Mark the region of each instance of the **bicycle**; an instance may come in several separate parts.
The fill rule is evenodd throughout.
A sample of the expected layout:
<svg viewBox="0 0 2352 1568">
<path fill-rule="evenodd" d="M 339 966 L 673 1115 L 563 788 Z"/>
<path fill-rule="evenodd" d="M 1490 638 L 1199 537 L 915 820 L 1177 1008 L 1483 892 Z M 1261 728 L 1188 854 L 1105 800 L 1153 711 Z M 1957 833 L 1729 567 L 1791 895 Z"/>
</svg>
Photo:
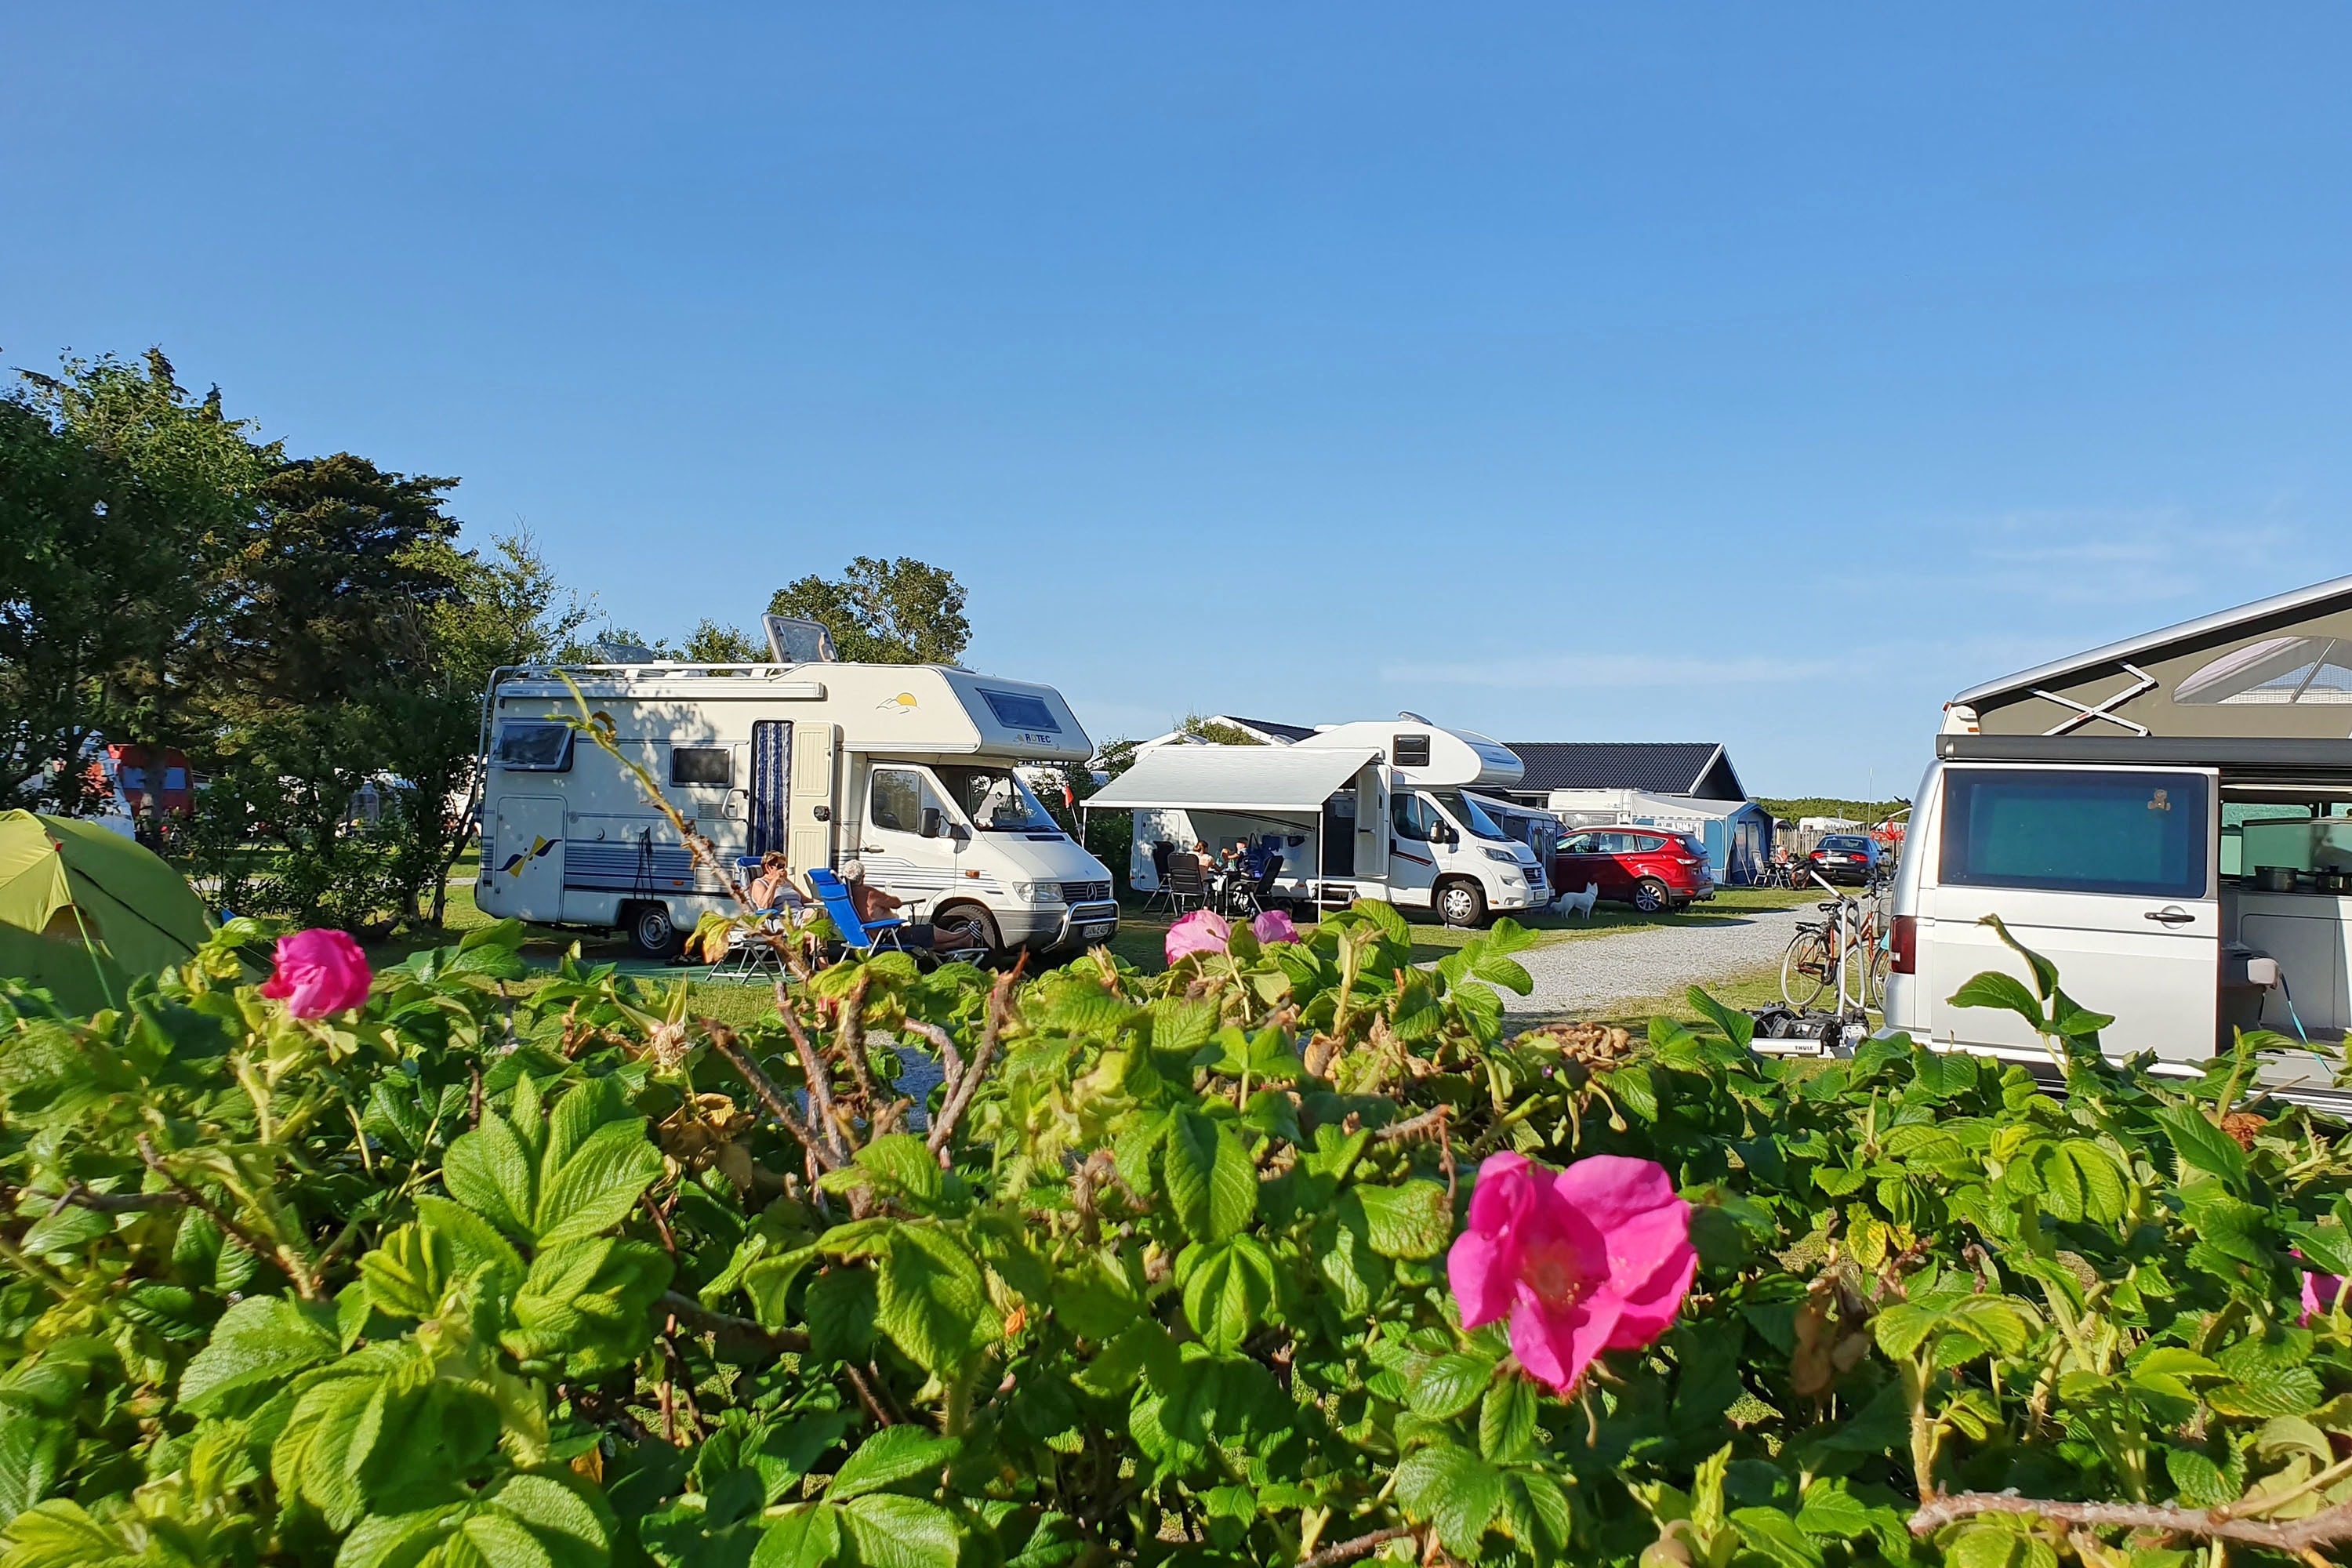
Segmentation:
<svg viewBox="0 0 2352 1568">
<path fill-rule="evenodd" d="M 1818 906 L 1828 920 L 1801 922 L 1782 955 L 1781 993 L 1786 1005 L 1801 1012 L 1811 1009 L 1826 990 L 1838 989 L 1843 1005 L 1843 977 L 1859 970 L 1856 995 L 1863 1007 L 1876 1007 L 1883 1003 L 1889 960 L 1876 904 L 1842 894 Z M 1849 915 L 1849 910 L 1859 908 L 1859 915 Z"/>
</svg>

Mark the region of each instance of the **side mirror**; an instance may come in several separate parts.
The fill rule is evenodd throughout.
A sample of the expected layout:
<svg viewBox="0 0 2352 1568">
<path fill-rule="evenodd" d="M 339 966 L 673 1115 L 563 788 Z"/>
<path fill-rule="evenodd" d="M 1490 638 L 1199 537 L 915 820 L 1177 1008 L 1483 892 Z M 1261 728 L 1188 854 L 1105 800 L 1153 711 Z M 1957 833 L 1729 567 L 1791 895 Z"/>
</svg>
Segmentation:
<svg viewBox="0 0 2352 1568">
<path fill-rule="evenodd" d="M 970 841 L 971 830 L 961 824 L 949 824 L 946 830 L 947 836 L 955 842 L 961 843 Z"/>
<path fill-rule="evenodd" d="M 926 838 L 937 838 L 943 836 L 944 821 L 942 811 L 937 807 L 924 807 L 921 812 L 919 835 Z"/>
</svg>

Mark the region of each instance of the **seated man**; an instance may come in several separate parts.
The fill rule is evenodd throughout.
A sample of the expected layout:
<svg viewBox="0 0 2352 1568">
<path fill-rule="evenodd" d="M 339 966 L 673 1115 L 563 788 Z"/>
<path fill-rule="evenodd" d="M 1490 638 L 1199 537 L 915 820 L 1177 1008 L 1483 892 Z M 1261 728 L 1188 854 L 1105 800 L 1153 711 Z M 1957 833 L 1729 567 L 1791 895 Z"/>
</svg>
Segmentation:
<svg viewBox="0 0 2352 1568">
<path fill-rule="evenodd" d="M 854 858 L 842 865 L 839 873 L 861 921 L 868 922 L 898 918 L 896 912 L 906 905 L 904 900 L 866 882 L 863 861 Z M 934 930 L 929 922 L 908 922 L 897 927 L 896 939 L 900 946 L 909 949 L 934 947 Z"/>
</svg>

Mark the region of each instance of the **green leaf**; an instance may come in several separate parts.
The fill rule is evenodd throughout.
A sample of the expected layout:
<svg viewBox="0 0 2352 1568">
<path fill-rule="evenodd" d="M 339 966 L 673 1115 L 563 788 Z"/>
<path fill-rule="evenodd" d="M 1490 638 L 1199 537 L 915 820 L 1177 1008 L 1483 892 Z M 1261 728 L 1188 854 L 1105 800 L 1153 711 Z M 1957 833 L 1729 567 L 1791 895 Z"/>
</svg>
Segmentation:
<svg viewBox="0 0 2352 1568">
<path fill-rule="evenodd" d="M 2236 1142 L 2207 1118 L 2200 1108 L 2190 1103 L 2162 1108 L 2151 1113 L 2185 1164 L 2220 1177 L 2234 1184 L 2243 1182 L 2246 1174 L 2245 1154 Z"/>
<path fill-rule="evenodd" d="M 520 1522 L 559 1568 L 599 1568 L 612 1560 L 614 1526 L 602 1500 L 563 1476 L 517 1474 L 505 1479 L 485 1498 L 488 1506 Z"/>
<path fill-rule="evenodd" d="M 512 1235 L 530 1240 L 537 1209 L 537 1164 L 503 1116 L 486 1112 L 478 1129 L 454 1139 L 443 1161 L 442 1182 L 449 1196 Z"/>
<path fill-rule="evenodd" d="M 500 1337 L 500 1343 L 520 1361 L 562 1362 L 570 1376 L 589 1377 L 617 1370 L 633 1363 L 652 1342 L 652 1307 L 668 1287 L 673 1270 L 668 1258 L 657 1246 L 624 1238 L 599 1237 L 568 1242 L 540 1252 L 511 1306 L 515 1326 Z"/>
<path fill-rule="evenodd" d="M 842 1502 L 913 1477 L 940 1471 L 961 1448 L 958 1439 L 940 1437 L 916 1426 L 901 1425 L 882 1428 L 867 1437 L 838 1469 L 825 1492 L 829 1501 Z"/>
<path fill-rule="evenodd" d="M 302 1370 L 337 1355 L 341 1342 L 331 1326 L 305 1312 L 296 1302 L 278 1297 L 253 1297 L 232 1305 L 215 1325 L 209 1342 L 190 1362 L 181 1378 L 178 1399 L 193 1415 L 205 1415 L 216 1409 L 232 1394 L 247 1388 L 280 1384 Z"/>
<path fill-rule="evenodd" d="M 57 1479 L 74 1446 L 74 1432 L 68 1423 L 40 1420 L 22 1412 L 12 1411 L 0 1420 L 0 1525 L 5 1525 L 38 1502 Z"/>
<path fill-rule="evenodd" d="M 2352 1232 L 2338 1225 L 2315 1225 L 2296 1224 L 2286 1228 L 2305 1262 L 2317 1271 L 2345 1277 L 2352 1277 Z"/>
<path fill-rule="evenodd" d="M 646 1138 L 641 1119 L 601 1125 L 573 1150 L 566 1151 L 551 1141 L 533 1232 L 539 1246 L 551 1247 L 599 1235 L 625 1218 L 645 1189 L 661 1177 L 664 1168 L 660 1152 Z"/>
<path fill-rule="evenodd" d="M 767 1528 L 751 1556 L 752 1568 L 824 1568 L 839 1555 L 842 1547 L 841 1511 L 827 1504 L 814 1504 L 795 1510 Z"/>
<path fill-rule="evenodd" d="M 1213 1247 L 1195 1241 L 1179 1258 L 1177 1269 L 1187 1319 L 1206 1346 L 1221 1353 L 1235 1352 L 1265 1315 L 1276 1294 L 1273 1258 L 1255 1237 L 1239 1236 Z"/>
<path fill-rule="evenodd" d="M 1453 1237 L 1452 1218 L 1443 1184 L 1416 1178 L 1393 1187 L 1360 1184 L 1349 1187 L 1342 1196 L 1342 1207 L 1360 1209 L 1372 1249 L 1385 1258 L 1414 1259 L 1431 1258 L 1444 1250 Z"/>
<path fill-rule="evenodd" d="M 854 1157 L 858 1165 L 921 1205 L 938 1200 L 942 1190 L 943 1175 L 936 1156 L 927 1147 L 922 1140 L 908 1134 L 887 1134 L 859 1149 Z"/>
<path fill-rule="evenodd" d="M 2022 982 L 2005 973 L 1991 971 L 1981 973 L 1966 982 L 1948 1000 L 1950 1006 L 2000 1009 L 2015 1013 L 2039 1032 L 2046 1021 L 2042 1003 Z"/>
<path fill-rule="evenodd" d="M 1744 1546 L 1784 1568 L 1822 1568 L 1824 1559 L 1820 1549 L 1788 1514 L 1773 1508 L 1748 1507 L 1733 1510 L 1728 1518 Z"/>
<path fill-rule="evenodd" d="M 1414 1413 L 1433 1420 L 1449 1420 L 1467 1411 L 1486 1391 L 1496 1367 L 1493 1359 L 1457 1352 L 1441 1356 L 1429 1363 L 1411 1384 L 1409 1403 Z"/>
<path fill-rule="evenodd" d="M 22 1251 L 39 1257 L 76 1252 L 113 1234 L 115 1221 L 107 1215 L 82 1206 L 67 1206 L 35 1221 L 26 1231 L 19 1245 Z"/>
<path fill-rule="evenodd" d="M 1806 1533 L 1851 1541 L 1872 1532 L 1873 1522 L 1869 1508 L 1847 1490 L 1843 1480 L 1817 1479 L 1807 1487 L 1794 1521 Z"/>
<path fill-rule="evenodd" d="M 1164 1162 L 1169 1192 L 1180 1223 L 1195 1241 L 1219 1242 L 1239 1232 L 1255 1213 L 1258 1180 L 1247 1152 L 1230 1125 L 1190 1110 L 1179 1112 L 1170 1123 Z"/>
<path fill-rule="evenodd" d="M 926 1371 L 943 1379 L 953 1373 L 977 1347 L 1002 1333 L 1001 1324 L 989 1306 L 980 1268 L 969 1253 L 944 1233 L 925 1224 L 897 1226 L 877 1268 L 879 1326 L 908 1358 Z"/>
<path fill-rule="evenodd" d="M 879 1493 L 859 1497 L 843 1507 L 843 1517 L 863 1568 L 956 1568 L 961 1544 L 954 1516 L 936 1504 L 896 1494 Z"/>
<path fill-rule="evenodd" d="M 1481 1453 L 1490 1461 L 1506 1462 L 1523 1458 L 1532 1451 L 1538 1430 L 1538 1407 L 1533 1383 L 1523 1377 L 1511 1377 L 1488 1384 L 1480 1410 L 1479 1436 Z"/>
<path fill-rule="evenodd" d="M 1757 1021 L 1748 1014 L 1729 1007 L 1696 985 L 1686 992 L 1686 998 L 1691 1005 L 1717 1026 L 1736 1046 L 1745 1049 L 1752 1043 Z"/>
<path fill-rule="evenodd" d="M 1436 1529 L 1442 1542 L 1458 1557 L 1475 1559 L 1480 1540 L 1502 1500 L 1502 1474 L 1464 1448 L 1446 1443 L 1435 1443 L 1410 1454 L 1396 1469 L 1397 1496 L 1409 1516 L 1429 1521 Z"/>
</svg>

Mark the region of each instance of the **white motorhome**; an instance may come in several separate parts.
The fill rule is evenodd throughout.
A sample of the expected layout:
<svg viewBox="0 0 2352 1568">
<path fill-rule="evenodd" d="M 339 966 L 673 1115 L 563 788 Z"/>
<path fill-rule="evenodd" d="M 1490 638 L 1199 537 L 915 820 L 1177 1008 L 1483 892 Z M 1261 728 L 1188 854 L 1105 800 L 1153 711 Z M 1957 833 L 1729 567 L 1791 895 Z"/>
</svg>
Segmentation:
<svg viewBox="0 0 2352 1568">
<path fill-rule="evenodd" d="M 837 663 L 816 628 L 770 617 L 774 662 L 745 666 L 661 662 L 501 669 L 485 698 L 486 772 L 478 904 L 488 913 L 545 923 L 624 930 L 641 952 L 668 955 L 704 910 L 737 908 L 719 879 L 701 868 L 624 768 L 562 720 L 581 713 L 567 676 L 590 711 L 727 860 L 782 849 L 796 873 L 861 858 L 870 883 L 908 901 L 908 916 L 958 932 L 960 945 L 1057 952 L 1111 937 L 1119 918 L 1108 868 L 1058 826 L 1014 771 L 1021 763 L 1084 763 L 1093 744 L 1054 688 L 947 667 Z"/>
<path fill-rule="evenodd" d="M 1537 851 L 1496 825 L 1465 791 L 1506 789 L 1522 775 L 1517 754 L 1486 737 L 1408 719 L 1334 725 L 1284 746 L 1168 745 L 1150 752 L 1084 804 L 1089 809 L 1129 809 L 1136 813 L 1129 877 L 1139 891 L 1157 889 L 1156 844 L 1271 845 L 1284 863 L 1272 888 L 1276 900 L 1302 908 L 1340 907 L 1361 896 L 1433 911 L 1451 925 L 1476 925 L 1493 914 L 1542 908 L 1552 897 Z"/>
<path fill-rule="evenodd" d="M 2352 592 L 2348 577 L 2164 629 L 1974 688 L 1954 699 L 1915 804 L 1895 889 L 1885 1023 L 1927 1041 L 2036 1064 L 2048 1058 L 2022 1018 L 1996 1009 L 1954 1007 L 1948 999 L 1972 975 L 1991 969 L 2028 977 L 1983 918 L 1998 915 L 2019 941 L 2055 963 L 2065 992 L 2082 1006 L 2116 1017 L 2101 1039 L 2111 1055 L 2152 1050 L 2168 1071 L 2195 1075 L 2242 1029 L 2268 1028 L 2310 1046 L 2264 1064 L 2264 1081 L 2295 1098 L 2331 1101 L 2352 1016 Z"/>
</svg>

